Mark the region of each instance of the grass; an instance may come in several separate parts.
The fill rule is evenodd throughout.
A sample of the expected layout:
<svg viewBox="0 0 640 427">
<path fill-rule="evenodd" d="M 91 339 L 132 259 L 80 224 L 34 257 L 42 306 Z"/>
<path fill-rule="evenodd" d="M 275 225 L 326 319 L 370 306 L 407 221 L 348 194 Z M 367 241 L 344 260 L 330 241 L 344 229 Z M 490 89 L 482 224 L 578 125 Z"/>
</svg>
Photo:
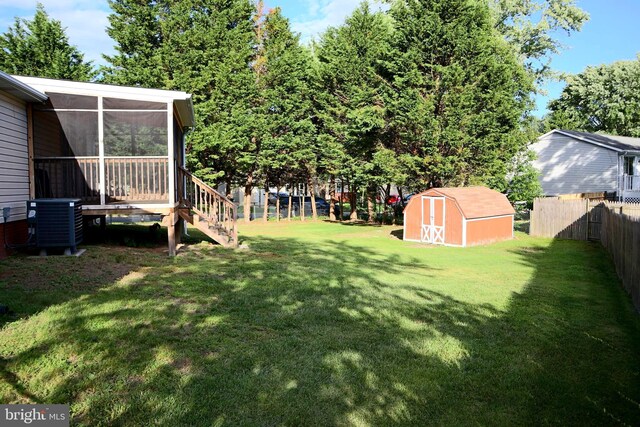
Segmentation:
<svg viewBox="0 0 640 427">
<path fill-rule="evenodd" d="M 241 227 L 241 238 L 250 249 L 231 251 L 205 243 L 190 246 L 174 259 L 167 258 L 163 247 L 150 248 L 92 245 L 82 257 L 37 259 L 16 256 L 0 262 L 0 297 L 15 313 L 0 319 L 0 403 L 70 403 L 75 425 L 490 425 L 567 424 L 572 425 L 639 424 L 640 413 L 640 321 L 617 280 L 607 255 L 598 244 L 530 238 L 518 232 L 516 240 L 489 246 L 464 249 L 426 246 L 398 240 L 399 228 L 300 222 L 259 224 Z M 135 228 L 112 228 L 112 235 Z"/>
</svg>

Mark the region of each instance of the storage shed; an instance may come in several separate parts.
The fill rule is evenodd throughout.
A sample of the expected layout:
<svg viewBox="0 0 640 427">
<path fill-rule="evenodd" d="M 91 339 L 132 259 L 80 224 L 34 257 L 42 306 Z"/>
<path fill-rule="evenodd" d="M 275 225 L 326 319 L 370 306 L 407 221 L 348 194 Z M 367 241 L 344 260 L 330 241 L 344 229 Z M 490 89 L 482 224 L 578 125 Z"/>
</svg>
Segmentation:
<svg viewBox="0 0 640 427">
<path fill-rule="evenodd" d="M 513 238 L 513 224 L 515 211 L 505 196 L 497 191 L 482 187 L 460 187 L 458 188 L 434 188 L 415 195 L 411 198 L 404 210 L 404 229 L 403 236 L 404 240 L 452 246 L 466 246 L 479 245 Z"/>
</svg>

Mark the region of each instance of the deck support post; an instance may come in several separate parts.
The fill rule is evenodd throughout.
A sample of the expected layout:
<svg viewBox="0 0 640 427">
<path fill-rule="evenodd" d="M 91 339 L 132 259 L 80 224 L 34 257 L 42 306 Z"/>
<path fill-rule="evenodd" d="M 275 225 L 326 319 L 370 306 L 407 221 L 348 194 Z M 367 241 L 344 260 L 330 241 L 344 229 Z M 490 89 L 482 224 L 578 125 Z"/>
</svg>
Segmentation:
<svg viewBox="0 0 640 427">
<path fill-rule="evenodd" d="M 168 239 L 168 248 L 169 256 L 176 256 L 176 247 L 180 240 L 179 234 L 181 231 L 181 225 L 175 226 L 182 220 L 178 214 L 178 209 L 172 208 L 167 215 L 163 217 L 162 224 L 167 227 Z"/>
<path fill-rule="evenodd" d="M 175 226 L 175 238 L 176 244 L 180 244 L 182 241 L 182 237 L 184 233 L 184 221 L 178 216 L 177 215 Z"/>
<path fill-rule="evenodd" d="M 168 248 L 169 256 L 175 256 L 176 254 L 176 236 L 175 229 L 176 229 L 174 221 L 170 221 L 167 227 L 168 235 Z"/>
</svg>

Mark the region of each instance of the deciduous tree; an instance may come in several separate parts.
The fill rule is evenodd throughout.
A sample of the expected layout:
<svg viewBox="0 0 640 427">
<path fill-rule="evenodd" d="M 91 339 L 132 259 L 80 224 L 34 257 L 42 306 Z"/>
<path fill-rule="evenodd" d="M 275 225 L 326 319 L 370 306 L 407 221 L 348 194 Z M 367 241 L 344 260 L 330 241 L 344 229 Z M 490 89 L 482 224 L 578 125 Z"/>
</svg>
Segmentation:
<svg viewBox="0 0 640 427">
<path fill-rule="evenodd" d="M 495 27 L 515 49 L 521 60 L 539 83 L 550 75 L 550 65 L 552 56 L 560 52 L 563 47 L 558 38 L 558 33 L 563 32 L 569 34 L 579 31 L 584 23 L 589 19 L 589 15 L 577 5 L 575 0 L 489 0 L 493 15 Z"/>
<path fill-rule="evenodd" d="M 588 67 L 581 73 L 566 78 L 567 84 L 559 98 L 550 102 L 549 107 L 551 112 L 548 118 L 548 127 L 609 133 L 616 135 L 640 137 L 640 56 L 636 59 L 629 61 L 619 61 L 611 64 Z"/>
</svg>

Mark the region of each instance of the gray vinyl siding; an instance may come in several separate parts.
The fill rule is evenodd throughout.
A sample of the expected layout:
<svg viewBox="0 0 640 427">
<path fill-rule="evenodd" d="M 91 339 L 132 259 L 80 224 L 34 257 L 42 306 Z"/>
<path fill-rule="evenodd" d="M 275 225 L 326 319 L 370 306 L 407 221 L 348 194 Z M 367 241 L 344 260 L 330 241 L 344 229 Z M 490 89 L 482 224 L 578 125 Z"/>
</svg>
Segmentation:
<svg viewBox="0 0 640 427">
<path fill-rule="evenodd" d="M 545 195 L 571 194 L 588 192 L 617 191 L 618 163 L 618 153 L 612 150 L 585 142 L 560 134 L 549 134 L 530 146 L 537 155 L 537 159 L 533 163 L 534 167 L 540 172 L 539 178 Z"/>
<path fill-rule="evenodd" d="M 19 100 L 4 92 L 0 91 L 0 223 L 4 222 L 1 213 L 3 207 L 11 207 L 11 214 L 9 221 L 25 219 L 26 215 L 26 202 L 29 198 L 29 179 L 28 156 L 27 125 L 26 105 L 24 101 Z"/>
</svg>

